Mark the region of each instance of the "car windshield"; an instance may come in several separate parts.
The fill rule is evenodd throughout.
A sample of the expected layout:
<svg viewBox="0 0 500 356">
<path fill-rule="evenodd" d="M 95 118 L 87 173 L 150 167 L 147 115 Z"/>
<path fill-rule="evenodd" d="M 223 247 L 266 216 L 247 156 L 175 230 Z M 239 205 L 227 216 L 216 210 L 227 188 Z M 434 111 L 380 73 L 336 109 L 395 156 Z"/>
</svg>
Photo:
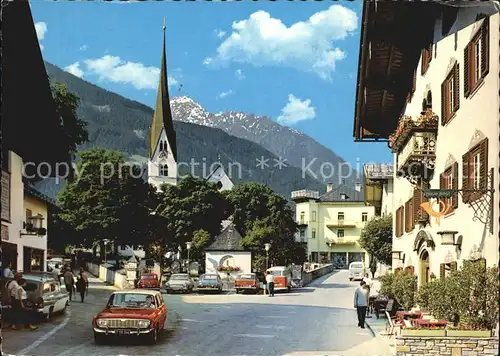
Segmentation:
<svg viewBox="0 0 500 356">
<path fill-rule="evenodd" d="M 354 263 L 356 264 L 352 264 L 351 267 L 352 268 L 357 269 L 361 269 L 363 268 L 363 264 L 361 263 Z"/>
<path fill-rule="evenodd" d="M 154 308 L 155 306 L 154 298 L 152 295 L 137 293 L 116 293 L 111 296 L 107 306 L 113 307 L 126 308 Z"/>
<path fill-rule="evenodd" d="M 145 275 L 141 276 L 141 279 L 144 280 L 152 280 L 156 279 L 156 276 L 150 275 Z"/>
<path fill-rule="evenodd" d="M 268 271 L 274 276 L 282 276 L 282 271 L 278 270 L 274 270 L 272 271 Z"/>
<path fill-rule="evenodd" d="M 204 275 L 200 278 L 203 280 L 215 280 L 217 279 L 217 275 Z"/>
<path fill-rule="evenodd" d="M 188 278 L 188 276 L 186 275 L 172 275 L 170 279 L 173 280 L 187 280 Z"/>
<path fill-rule="evenodd" d="M 251 274 L 244 274 L 240 275 L 239 279 L 246 280 L 253 280 L 255 277 L 255 275 Z"/>
</svg>

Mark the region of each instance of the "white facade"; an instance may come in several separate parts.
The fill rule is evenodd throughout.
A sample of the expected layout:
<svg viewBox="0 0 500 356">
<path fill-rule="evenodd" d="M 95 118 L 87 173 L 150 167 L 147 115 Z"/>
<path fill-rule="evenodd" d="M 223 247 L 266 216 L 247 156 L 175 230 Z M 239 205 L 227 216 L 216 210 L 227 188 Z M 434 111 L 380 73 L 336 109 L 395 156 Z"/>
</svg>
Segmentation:
<svg viewBox="0 0 500 356">
<path fill-rule="evenodd" d="M 8 261 L 12 263 L 13 270 L 28 272 L 32 270 L 37 270 L 46 271 L 47 247 L 47 234 L 42 236 L 34 235 L 28 235 L 25 226 L 27 222 L 27 210 L 33 216 L 40 214 L 43 218 L 42 223 L 42 227 L 46 228 L 48 215 L 47 210 L 47 203 L 40 199 L 26 194 L 24 184 L 22 180 L 23 164 L 22 158 L 13 152 L 9 152 L 9 172 L 3 172 L 2 177 L 2 219 L 1 223 L 2 231 L 2 260 L 4 267 Z M 31 256 L 27 255 L 29 252 Z"/>
<path fill-rule="evenodd" d="M 217 267 L 224 266 L 239 267 L 240 269 L 237 273 L 252 273 L 251 264 L 252 259 L 251 256 L 251 252 L 245 251 L 206 251 L 205 264 L 205 273 L 211 274 L 218 273 L 222 277 L 226 276 L 228 272 L 219 272 Z"/>
<path fill-rule="evenodd" d="M 219 189 L 220 191 L 231 190 L 234 186 L 234 184 L 230 178 L 225 171 L 223 166 L 220 163 L 209 176 L 206 181 L 219 184 Z"/>
<path fill-rule="evenodd" d="M 434 41 L 432 59 L 425 74 L 421 75 L 422 58 L 417 69 L 416 89 L 412 99 L 406 106 L 405 115 L 417 117 L 422 110 L 422 103 L 431 90 L 432 96 L 432 111 L 441 118 L 442 114 L 441 85 L 457 62 L 459 64 L 459 108 L 452 119 L 444 125 L 439 123 L 436 145 L 436 155 L 434 175 L 430 181 L 430 189 L 440 189 L 440 175 L 454 163 L 458 163 L 458 189 L 462 188 L 463 168 L 462 156 L 483 139 L 488 138 L 487 162 L 489 171 L 494 168 L 494 188 L 498 190 L 493 194 L 493 234 L 488 224 L 474 220 L 474 211 L 469 204 L 464 203 L 460 195 L 458 199 L 458 208 L 453 212 L 441 218 L 439 225 L 431 215 L 429 225 L 423 227 L 417 224 L 411 232 L 404 232 L 401 237 L 393 236 L 393 250 L 405 253 L 405 263 L 398 259 L 393 260 L 393 268 L 414 266 L 421 285 L 428 278 L 423 274 L 430 273 L 439 276 L 442 263 L 457 262 L 460 269 L 463 259 L 482 257 L 486 259 L 488 265 L 498 264 L 499 198 L 498 189 L 499 175 L 499 70 L 499 37 L 500 15 L 497 13 L 489 17 L 489 72 L 482 83 L 466 98 L 464 94 L 464 50 L 476 33 L 481 30 L 482 21 L 475 21 L 477 15 L 485 10 L 480 7 L 459 8 L 457 19 L 449 33 L 444 38 L 441 33 L 441 20 L 435 22 Z M 394 211 L 402 206 L 413 196 L 413 187 L 406 179 L 394 177 Z M 425 231 L 435 241 L 435 248 L 424 247 L 429 255 L 428 260 L 422 261 L 422 249 L 414 250 L 414 242 L 420 230 Z M 460 247 L 441 244 L 440 231 L 457 231 L 457 236 L 462 236 L 462 242 Z M 397 154 L 394 154 L 394 164 L 397 168 Z M 396 231 L 396 219 L 394 219 L 394 231 Z M 434 210 L 439 210 L 435 205 Z"/>
<path fill-rule="evenodd" d="M 148 183 L 154 185 L 157 189 L 164 184 L 176 185 L 178 176 L 177 167 L 177 163 L 172 153 L 172 149 L 170 144 L 168 141 L 164 127 L 161 132 L 159 140 L 156 146 L 154 154 L 148 162 Z"/>
<path fill-rule="evenodd" d="M 394 188 L 394 181 L 393 177 L 392 177 L 387 180 L 388 181 L 383 183 L 382 188 L 382 196 L 381 215 L 383 216 L 394 213 L 393 212 Z"/>
</svg>

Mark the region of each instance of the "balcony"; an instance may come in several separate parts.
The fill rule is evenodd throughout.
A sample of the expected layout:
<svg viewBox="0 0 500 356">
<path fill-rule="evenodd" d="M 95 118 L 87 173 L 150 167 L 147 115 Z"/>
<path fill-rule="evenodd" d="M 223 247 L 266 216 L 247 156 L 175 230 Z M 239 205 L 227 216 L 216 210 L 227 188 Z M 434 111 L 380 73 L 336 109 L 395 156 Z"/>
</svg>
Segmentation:
<svg viewBox="0 0 500 356">
<path fill-rule="evenodd" d="M 308 221 L 304 219 L 299 219 L 301 220 L 297 220 L 296 222 L 299 227 L 307 227 L 308 225 Z"/>
<path fill-rule="evenodd" d="M 292 191 L 291 196 L 292 200 L 304 200 L 315 199 L 315 200 L 319 199 L 319 193 L 318 191 L 308 190 L 299 190 L 297 191 Z"/>
<path fill-rule="evenodd" d="M 352 239 L 353 238 L 337 237 L 328 237 L 326 243 L 328 247 L 332 247 L 335 245 L 354 245 L 356 244 L 356 240 Z"/>
<path fill-rule="evenodd" d="M 438 117 L 429 111 L 424 113 L 417 120 L 407 117 L 403 117 L 400 121 L 398 128 L 394 134 L 390 136 L 390 145 L 393 152 L 397 154 L 397 167 L 398 175 L 408 179 L 419 178 L 430 179 L 433 173 L 436 154 L 436 143 L 438 128 Z"/>
<path fill-rule="evenodd" d="M 361 223 L 353 221 L 345 220 L 341 219 L 339 220 L 331 220 L 326 223 L 327 227 L 332 228 L 356 228 Z"/>
</svg>

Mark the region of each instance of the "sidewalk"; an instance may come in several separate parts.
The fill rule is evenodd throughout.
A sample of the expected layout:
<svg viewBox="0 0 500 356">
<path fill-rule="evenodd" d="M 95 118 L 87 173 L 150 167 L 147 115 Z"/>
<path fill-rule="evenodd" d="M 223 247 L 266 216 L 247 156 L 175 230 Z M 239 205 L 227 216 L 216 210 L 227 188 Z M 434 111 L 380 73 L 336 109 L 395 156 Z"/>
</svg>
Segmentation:
<svg viewBox="0 0 500 356">
<path fill-rule="evenodd" d="M 375 315 L 371 313 L 371 318 L 366 318 L 366 323 L 368 327 L 374 335 L 377 340 L 382 348 L 388 352 L 387 356 L 396 355 L 395 340 L 394 335 L 387 335 L 386 329 L 387 319 L 381 315 L 379 320 Z"/>
</svg>

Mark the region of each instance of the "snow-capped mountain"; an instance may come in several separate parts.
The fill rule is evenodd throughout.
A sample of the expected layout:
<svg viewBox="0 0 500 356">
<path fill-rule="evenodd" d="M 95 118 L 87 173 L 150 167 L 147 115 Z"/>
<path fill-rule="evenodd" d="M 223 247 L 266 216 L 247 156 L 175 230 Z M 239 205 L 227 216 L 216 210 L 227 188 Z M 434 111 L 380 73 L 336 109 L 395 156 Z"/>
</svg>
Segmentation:
<svg viewBox="0 0 500 356">
<path fill-rule="evenodd" d="M 315 163 L 311 165 L 313 171 L 318 173 L 322 164 L 331 164 L 336 168 L 342 166 L 343 159 L 329 149 L 317 142 L 312 138 L 295 129 L 281 125 L 266 116 L 257 116 L 242 112 L 232 111 L 217 113 L 210 113 L 198 103 L 191 98 L 186 96 L 171 98 L 171 108 L 174 119 L 180 121 L 221 129 L 231 135 L 257 143 L 278 156 L 286 159 L 287 164 L 298 167 L 307 166 L 313 159 Z M 323 177 L 322 181 L 331 180 L 335 183 L 340 183 L 336 177 Z M 345 183 L 354 183 L 355 179 L 347 178 Z"/>
</svg>

